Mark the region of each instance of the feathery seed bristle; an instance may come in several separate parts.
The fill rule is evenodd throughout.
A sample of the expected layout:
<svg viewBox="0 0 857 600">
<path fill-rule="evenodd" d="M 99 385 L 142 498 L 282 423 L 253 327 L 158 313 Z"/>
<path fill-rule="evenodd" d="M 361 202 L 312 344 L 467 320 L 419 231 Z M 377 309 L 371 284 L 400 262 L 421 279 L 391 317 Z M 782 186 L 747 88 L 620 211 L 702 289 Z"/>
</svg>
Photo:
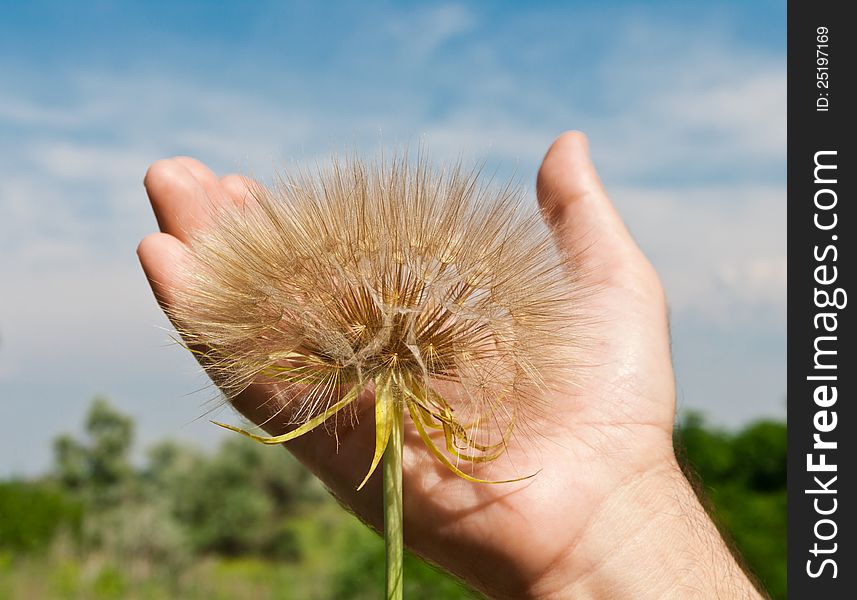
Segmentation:
<svg viewBox="0 0 857 600">
<path fill-rule="evenodd" d="M 574 344 L 579 287 L 573 267 L 559 254 L 537 210 L 526 205 L 518 187 L 481 184 L 477 174 L 457 166 L 444 170 L 433 170 L 423 158 L 413 163 L 403 157 L 369 164 L 356 159 L 337 161 L 319 173 L 283 177 L 272 189 L 254 183 L 242 206 L 213 211 L 213 226 L 193 236 L 190 246 L 194 262 L 169 313 L 188 347 L 195 348 L 212 380 L 232 399 L 254 381 L 277 383 L 281 391 L 272 401 L 281 403 L 299 429 L 285 437 L 256 439 L 283 441 L 313 428 L 340 410 L 351 406 L 368 383 L 387 390 L 389 399 L 406 407 L 425 442 L 445 465 L 466 477 L 450 460 L 486 461 L 498 457 L 516 423 L 540 407 L 550 383 L 568 378 L 575 364 L 567 349 Z M 442 429 L 446 438 L 445 452 L 436 448 L 426 428 Z"/>
</svg>

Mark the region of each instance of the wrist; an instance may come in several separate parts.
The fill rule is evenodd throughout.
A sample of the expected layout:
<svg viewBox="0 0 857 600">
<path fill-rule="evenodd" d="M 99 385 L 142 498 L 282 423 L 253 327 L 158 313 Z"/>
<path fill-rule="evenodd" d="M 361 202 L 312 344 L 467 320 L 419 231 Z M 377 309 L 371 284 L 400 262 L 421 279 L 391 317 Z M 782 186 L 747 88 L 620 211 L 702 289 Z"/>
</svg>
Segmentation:
<svg viewBox="0 0 857 600">
<path fill-rule="evenodd" d="M 698 598 L 762 598 L 731 553 L 676 462 L 673 455 L 668 461 L 646 472 L 629 478 L 610 493 L 590 519 L 583 533 L 563 561 L 545 574 L 533 588 L 533 597 L 546 600 L 565 598 L 633 598 L 637 599 Z"/>
</svg>

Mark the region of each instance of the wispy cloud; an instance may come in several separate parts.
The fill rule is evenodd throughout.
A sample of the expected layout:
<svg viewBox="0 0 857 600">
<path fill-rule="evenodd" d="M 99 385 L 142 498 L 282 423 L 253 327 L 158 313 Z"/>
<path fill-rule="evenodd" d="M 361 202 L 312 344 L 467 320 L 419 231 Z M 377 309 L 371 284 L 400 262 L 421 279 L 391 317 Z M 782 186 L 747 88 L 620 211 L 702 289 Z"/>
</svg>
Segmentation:
<svg viewBox="0 0 857 600">
<path fill-rule="evenodd" d="M 618 187 L 611 189 L 611 195 L 638 242 L 656 266 L 665 285 L 674 318 L 690 317 L 707 321 L 712 327 L 726 325 L 780 331 L 785 323 L 785 294 L 786 290 L 784 190 L 775 184 L 731 184 L 641 188 Z"/>
<path fill-rule="evenodd" d="M 422 7 L 406 14 L 394 14 L 385 24 L 387 30 L 404 47 L 408 48 L 411 58 L 424 59 L 431 57 L 437 49 L 450 40 L 471 30 L 476 22 L 475 14 L 464 5 L 452 3 Z"/>
</svg>

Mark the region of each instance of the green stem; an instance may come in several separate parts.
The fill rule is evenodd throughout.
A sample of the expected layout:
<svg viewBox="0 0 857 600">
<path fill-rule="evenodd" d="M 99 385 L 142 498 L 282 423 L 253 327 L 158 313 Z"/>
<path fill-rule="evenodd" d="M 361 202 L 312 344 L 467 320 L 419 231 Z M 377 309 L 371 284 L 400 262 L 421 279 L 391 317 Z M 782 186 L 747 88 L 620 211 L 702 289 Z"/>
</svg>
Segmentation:
<svg viewBox="0 0 857 600">
<path fill-rule="evenodd" d="M 401 600 L 403 596 L 403 537 L 402 482 L 403 424 L 403 406 L 397 401 L 392 403 L 392 429 L 388 443 L 384 452 L 383 467 L 384 534 L 386 553 L 386 600 Z"/>
</svg>

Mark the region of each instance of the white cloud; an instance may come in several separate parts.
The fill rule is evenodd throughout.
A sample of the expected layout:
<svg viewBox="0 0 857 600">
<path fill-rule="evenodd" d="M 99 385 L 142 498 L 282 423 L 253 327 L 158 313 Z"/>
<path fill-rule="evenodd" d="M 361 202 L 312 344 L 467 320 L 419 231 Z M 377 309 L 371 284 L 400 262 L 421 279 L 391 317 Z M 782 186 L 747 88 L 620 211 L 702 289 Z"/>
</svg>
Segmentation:
<svg viewBox="0 0 857 600">
<path fill-rule="evenodd" d="M 38 141 L 24 148 L 33 167 L 40 172 L 56 180 L 65 181 L 94 181 L 100 184 L 124 184 L 135 178 L 139 179 L 140 165 L 146 163 L 147 155 L 134 147 L 118 147 L 114 144 L 91 144 L 53 139 L 49 141 Z"/>
<path fill-rule="evenodd" d="M 718 142 L 718 151 L 724 154 L 734 154 L 739 151 L 745 159 L 783 160 L 785 156 L 786 140 L 786 75 L 784 65 L 775 63 L 754 66 L 748 69 L 745 64 L 739 76 L 723 77 L 713 82 L 702 80 L 698 75 L 676 93 L 668 93 L 663 101 L 656 102 L 663 115 L 680 124 L 683 130 L 697 135 L 707 143 Z"/>
<path fill-rule="evenodd" d="M 475 16 L 467 7 L 459 4 L 446 3 L 391 16 L 387 24 L 387 28 L 400 44 L 407 48 L 412 58 L 424 59 L 430 57 L 438 48 L 451 39 L 472 29 L 476 21 Z"/>
<path fill-rule="evenodd" d="M 0 122 L 5 121 L 21 124 L 36 124 L 40 126 L 50 125 L 63 127 L 77 124 L 78 120 L 65 109 L 54 107 L 42 106 L 31 100 L 13 97 L 6 97 L 0 96 Z"/>
<path fill-rule="evenodd" d="M 715 58 L 695 59 L 687 56 L 679 60 L 675 75 L 664 88 L 653 85 L 637 91 L 625 100 L 621 114 L 595 118 L 593 131 L 598 133 L 593 147 L 597 157 L 612 173 L 624 179 L 659 178 L 714 179 L 719 178 L 770 179 L 772 170 L 782 169 L 785 163 L 786 139 L 785 67 L 782 61 L 749 61 L 744 64 L 726 54 Z M 727 74 L 721 73 L 722 62 L 734 63 L 734 71 Z M 608 95 L 620 96 L 627 83 L 620 83 Z M 681 75 L 685 68 L 699 69 L 696 73 Z M 636 66 L 632 63 L 624 66 L 623 72 L 633 70 Z"/>
<path fill-rule="evenodd" d="M 730 291 L 733 296 L 764 309 L 774 308 L 782 311 L 786 292 L 787 270 L 786 256 L 748 256 L 742 260 L 718 264 L 718 274 L 721 285 Z"/>
<path fill-rule="evenodd" d="M 778 330 L 784 328 L 786 288 L 785 187 L 780 185 L 729 184 L 666 188 L 612 188 L 610 192 L 619 210 L 638 242 L 657 268 L 665 286 L 673 313 L 677 315 L 692 313 L 717 325 L 740 323 L 750 327 Z"/>
</svg>

